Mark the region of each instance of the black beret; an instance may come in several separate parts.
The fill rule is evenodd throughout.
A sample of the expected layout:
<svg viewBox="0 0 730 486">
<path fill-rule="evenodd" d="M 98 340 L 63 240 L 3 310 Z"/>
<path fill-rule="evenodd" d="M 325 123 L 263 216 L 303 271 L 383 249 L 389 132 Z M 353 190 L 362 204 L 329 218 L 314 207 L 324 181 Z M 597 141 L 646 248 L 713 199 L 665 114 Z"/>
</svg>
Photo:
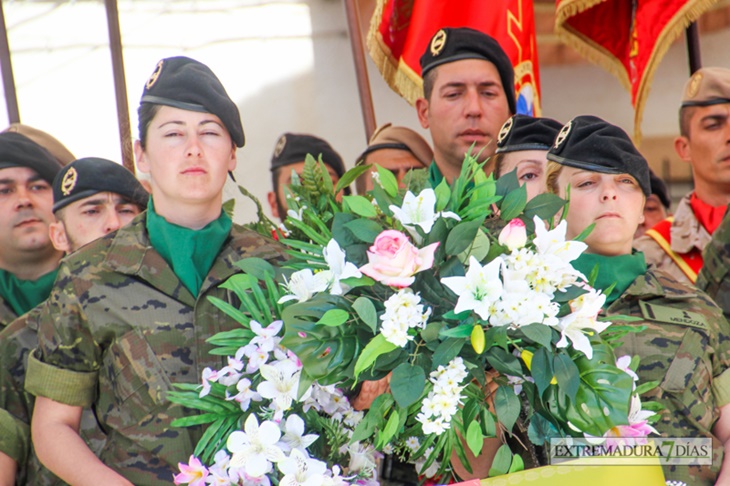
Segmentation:
<svg viewBox="0 0 730 486">
<path fill-rule="evenodd" d="M 306 155 L 311 154 L 317 160 L 320 154 L 324 163 L 334 169 L 338 176 L 341 178 L 345 171 L 344 163 L 340 155 L 324 140 L 311 135 L 301 134 L 286 133 L 280 136 L 275 146 L 271 161 L 271 172 L 281 167 L 305 161 Z"/>
<path fill-rule="evenodd" d="M 432 69 L 440 65 L 464 59 L 479 59 L 491 62 L 497 68 L 508 103 L 509 108 L 511 113 L 516 113 L 514 83 L 514 69 L 509 58 L 500 45 L 494 38 L 482 32 L 469 28 L 463 27 L 459 28 L 442 28 L 432 38 L 426 50 L 420 59 L 420 63 L 423 77 Z"/>
<path fill-rule="evenodd" d="M 245 142 L 239 111 L 235 103 L 231 100 L 220 81 L 208 66 L 187 57 L 180 56 L 168 58 L 159 61 L 154 71 L 146 83 L 143 92 L 141 103 L 146 103 L 169 106 L 190 111 L 210 113 L 219 117 L 225 126 L 237 147 L 243 147 Z M 145 127 L 139 127 L 141 132 Z"/>
<path fill-rule="evenodd" d="M 0 169 L 15 167 L 25 167 L 34 170 L 39 176 L 50 184 L 52 183 L 57 173 L 61 170 L 62 166 L 58 161 L 50 152 L 27 137 L 15 132 L 2 132 L 0 135 Z"/>
<path fill-rule="evenodd" d="M 519 151 L 536 150 L 548 150 L 553 144 L 557 135 L 562 127 L 562 123 L 550 118 L 535 118 L 527 115 L 517 114 L 508 119 L 502 127 L 498 135 L 496 153 L 503 153 Z"/>
<path fill-rule="evenodd" d="M 655 194 L 660 200 L 663 206 L 667 209 L 669 209 L 671 205 L 671 200 L 669 196 L 668 190 L 664 181 L 660 178 L 650 169 L 650 178 L 651 194 Z"/>
<path fill-rule="evenodd" d="M 646 196 L 651 195 L 651 188 L 648 163 L 635 147 L 629 136 L 620 128 L 594 116 L 578 116 L 563 126 L 556 139 L 554 144 L 547 153 L 547 159 L 566 166 L 594 172 L 613 174 L 627 173 L 634 177 Z"/>
<path fill-rule="evenodd" d="M 123 166 L 107 159 L 89 157 L 76 160 L 64 168 L 53 180 L 54 213 L 74 202 L 101 192 L 110 192 L 118 194 L 143 209 L 146 208 L 149 196 L 147 192 L 133 174 Z"/>
</svg>

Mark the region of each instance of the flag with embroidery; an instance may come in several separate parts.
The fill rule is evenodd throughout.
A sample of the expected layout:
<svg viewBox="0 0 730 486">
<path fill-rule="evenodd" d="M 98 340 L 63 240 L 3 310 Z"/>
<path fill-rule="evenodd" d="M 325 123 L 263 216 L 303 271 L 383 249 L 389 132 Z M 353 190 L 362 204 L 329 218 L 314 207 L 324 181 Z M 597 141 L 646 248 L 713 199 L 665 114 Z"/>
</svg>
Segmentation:
<svg viewBox="0 0 730 486">
<path fill-rule="evenodd" d="M 426 49 L 433 35 L 440 29 L 446 27 L 468 27 L 484 32 L 497 40 L 510 58 L 515 70 L 515 88 L 518 113 L 540 116 L 541 112 L 538 63 L 532 0 L 377 0 L 377 4 L 371 23 L 367 41 L 370 54 L 385 80 L 391 88 L 412 104 L 422 95 L 422 83 L 419 59 Z"/>
<path fill-rule="evenodd" d="M 635 140 L 640 141 L 641 133 L 640 128 L 643 111 L 654 73 L 664 55 L 674 40 L 693 22 L 717 0 L 556 0 L 556 32 L 562 40 L 576 49 L 583 56 L 614 74 L 630 93 L 634 112 Z"/>
</svg>

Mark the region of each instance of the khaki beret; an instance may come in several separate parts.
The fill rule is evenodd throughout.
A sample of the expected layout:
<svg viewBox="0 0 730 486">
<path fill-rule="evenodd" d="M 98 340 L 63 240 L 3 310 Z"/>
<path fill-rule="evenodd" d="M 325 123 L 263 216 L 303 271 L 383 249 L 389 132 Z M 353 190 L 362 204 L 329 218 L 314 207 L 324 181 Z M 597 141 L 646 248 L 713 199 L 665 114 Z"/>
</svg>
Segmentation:
<svg viewBox="0 0 730 486">
<path fill-rule="evenodd" d="M 376 129 L 371 138 L 367 148 L 361 155 L 359 160 L 364 160 L 367 155 L 378 150 L 390 148 L 404 150 L 410 152 L 426 167 L 433 161 L 433 151 L 424 138 L 414 131 L 406 127 L 393 126 L 390 122 Z"/>
<path fill-rule="evenodd" d="M 730 69 L 718 67 L 707 67 L 696 71 L 685 84 L 682 97 L 682 107 L 697 106 L 706 106 L 725 103 L 730 103 Z"/>
<path fill-rule="evenodd" d="M 58 161 L 61 165 L 65 166 L 77 159 L 61 142 L 49 134 L 33 127 L 19 123 L 14 123 L 4 130 L 6 132 L 15 132 L 25 136 L 44 148 L 50 152 Z"/>
</svg>

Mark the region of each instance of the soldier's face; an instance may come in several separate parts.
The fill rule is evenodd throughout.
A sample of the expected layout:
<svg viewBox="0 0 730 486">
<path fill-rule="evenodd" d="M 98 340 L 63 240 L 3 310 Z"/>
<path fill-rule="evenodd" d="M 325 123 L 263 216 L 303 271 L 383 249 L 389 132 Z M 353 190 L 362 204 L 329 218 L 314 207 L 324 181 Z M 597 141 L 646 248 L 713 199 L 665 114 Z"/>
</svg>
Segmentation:
<svg viewBox="0 0 730 486">
<path fill-rule="evenodd" d="M 567 225 L 566 238 L 574 238 L 590 225 L 595 224 L 594 228 L 585 240 L 589 252 L 607 256 L 631 254 L 634 232 L 643 218 L 644 194 L 633 176 L 626 174 L 606 174 L 587 171 L 570 167 L 563 167 L 558 177 L 558 185 L 561 197 L 565 197 L 567 188 L 570 184 L 570 206 L 566 217 Z"/>
<path fill-rule="evenodd" d="M 109 192 L 102 192 L 74 202 L 57 212 L 58 222 L 52 224 L 50 230 L 51 237 L 54 245 L 60 251 L 71 252 L 127 224 L 142 211 L 140 207 L 124 198 L 118 194 Z"/>
<path fill-rule="evenodd" d="M 377 150 L 367 155 L 365 164 L 372 165 L 369 174 L 365 174 L 366 190 L 371 190 L 373 187 L 373 181 L 370 174 L 377 172 L 375 165 L 378 165 L 392 172 L 393 172 L 400 187 L 405 187 L 403 180 L 410 170 L 424 168 L 424 166 L 419 160 L 415 158 L 411 152 L 404 150 L 392 148 L 386 148 Z"/>
<path fill-rule="evenodd" d="M 482 148 L 481 161 L 492 155 L 496 148 L 496 138 L 502 125 L 511 115 L 506 96 L 497 68 L 491 62 L 475 59 L 468 59 L 449 63 L 433 68 L 437 70 L 432 93 L 429 100 L 419 99 L 416 105 L 421 126 L 430 130 L 433 142 L 434 153 L 436 160 L 460 168 L 466 153 L 475 142 L 474 155 Z"/>
<path fill-rule="evenodd" d="M 730 189 L 730 103 L 701 107 L 695 107 L 689 122 L 689 137 L 680 136 L 675 141 L 675 148 L 682 159 L 690 163 L 692 167 L 696 185 L 705 186 L 722 186 L 725 193 Z"/>
<path fill-rule="evenodd" d="M 658 196 L 654 194 L 650 194 L 646 199 L 644 210 L 644 222 L 638 226 L 637 230 L 634 237 L 637 238 L 641 236 L 649 229 L 650 229 L 658 223 L 665 219 L 668 215 L 667 210 L 662 203 Z"/>
<path fill-rule="evenodd" d="M 33 252 L 47 250 L 54 251 L 49 238 L 48 230 L 49 224 L 55 221 L 52 211 L 53 198 L 51 185 L 41 178 L 34 170 L 24 167 L 0 168 L 0 261 L 8 259 L 17 258 L 21 253 L 26 254 Z"/>
<path fill-rule="evenodd" d="M 228 172 L 236 168 L 235 148 L 227 130 L 219 118 L 212 114 L 183 110 L 163 105 L 149 124 L 145 150 L 137 141 L 135 151 L 140 171 L 151 174 L 150 183 L 156 211 L 169 219 L 185 219 L 192 209 L 196 214 L 201 211 L 214 214 L 213 219 L 217 218 L 220 213 L 223 187 L 226 181 Z"/>
<path fill-rule="evenodd" d="M 500 170 L 500 177 L 516 169 L 516 175 L 520 183 L 526 186 L 528 201 L 538 195 L 547 191 L 546 183 L 547 151 L 537 150 L 530 150 L 526 151 L 520 151 L 508 152 L 503 155 Z"/>
</svg>

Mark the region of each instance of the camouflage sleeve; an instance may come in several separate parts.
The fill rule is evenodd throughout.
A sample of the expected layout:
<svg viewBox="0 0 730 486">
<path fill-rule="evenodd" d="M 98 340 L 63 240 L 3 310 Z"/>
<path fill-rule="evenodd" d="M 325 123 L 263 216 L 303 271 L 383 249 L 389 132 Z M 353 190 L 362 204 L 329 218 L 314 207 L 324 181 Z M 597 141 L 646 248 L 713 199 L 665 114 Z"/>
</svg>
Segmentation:
<svg viewBox="0 0 730 486">
<path fill-rule="evenodd" d="M 698 289 L 698 294 L 707 304 L 708 311 L 712 314 L 707 318 L 715 338 L 714 352 L 711 356 L 712 364 L 712 389 L 717 401 L 717 406 L 720 407 L 730 402 L 730 324 L 713 300 L 706 294 Z"/>
<path fill-rule="evenodd" d="M 27 455 L 30 445 L 30 429 L 29 424 L 22 421 L 10 414 L 8 411 L 0 409 L 0 451 L 8 456 L 20 464 L 24 464 L 27 459 Z"/>
<path fill-rule="evenodd" d="M 25 389 L 33 395 L 47 397 L 59 402 L 74 406 L 90 406 L 95 396 L 101 352 L 93 337 L 77 295 L 75 277 L 66 265 L 62 264 L 55 286 L 40 312 L 38 338 L 38 348 L 29 355 Z"/>
</svg>

